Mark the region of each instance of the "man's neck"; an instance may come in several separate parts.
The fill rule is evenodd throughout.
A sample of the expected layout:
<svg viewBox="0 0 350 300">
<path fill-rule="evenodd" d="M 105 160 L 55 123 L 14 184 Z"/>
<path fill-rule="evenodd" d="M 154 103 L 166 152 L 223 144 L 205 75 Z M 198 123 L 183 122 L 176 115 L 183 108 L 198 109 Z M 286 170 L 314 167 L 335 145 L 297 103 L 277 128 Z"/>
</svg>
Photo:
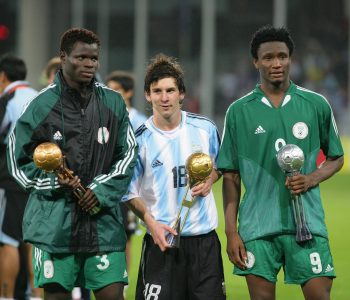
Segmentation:
<svg viewBox="0 0 350 300">
<path fill-rule="evenodd" d="M 283 82 L 282 81 L 279 85 L 275 85 L 270 83 L 262 83 L 260 87 L 261 89 L 268 98 L 273 104 L 276 108 L 280 105 L 283 100 L 284 96 L 290 85 L 290 80 Z"/>
</svg>

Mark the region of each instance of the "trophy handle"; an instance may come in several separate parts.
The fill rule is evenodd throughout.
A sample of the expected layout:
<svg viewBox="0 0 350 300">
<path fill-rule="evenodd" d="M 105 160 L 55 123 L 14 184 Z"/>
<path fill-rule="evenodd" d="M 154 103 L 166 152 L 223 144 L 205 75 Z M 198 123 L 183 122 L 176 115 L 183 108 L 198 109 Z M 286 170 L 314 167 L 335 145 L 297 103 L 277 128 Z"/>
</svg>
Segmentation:
<svg viewBox="0 0 350 300">
<path fill-rule="evenodd" d="M 292 195 L 291 199 L 294 219 L 296 226 L 296 241 L 298 242 L 302 242 L 307 241 L 312 239 L 313 237 L 307 225 L 306 218 L 305 219 L 304 209 L 301 197 L 298 195 Z"/>
<path fill-rule="evenodd" d="M 182 233 L 183 225 L 181 227 L 181 213 L 184 206 L 190 207 L 185 204 L 185 203 L 191 201 L 186 200 L 187 195 L 189 190 L 189 185 L 187 185 L 186 191 L 182 200 L 182 202 L 177 214 L 175 224 L 174 222 L 173 229 L 175 229 L 175 230 L 179 228 L 180 229 L 177 233 L 180 235 L 181 231 Z M 187 211 L 186 218 L 188 213 Z M 183 222 L 184 223 L 185 219 Z M 180 227 L 179 225 L 180 223 Z"/>
<path fill-rule="evenodd" d="M 61 167 L 57 170 L 55 171 L 58 177 L 62 179 L 66 179 L 67 178 L 71 179 L 74 178 L 71 171 L 65 165 L 65 160 L 63 155 L 62 163 Z M 73 189 L 73 193 L 74 195 L 77 199 L 81 199 L 86 192 L 86 190 L 79 182 L 79 186 L 77 188 Z M 101 209 L 100 207 L 96 206 L 91 209 L 87 212 L 91 215 L 94 215 L 98 213 Z"/>
</svg>

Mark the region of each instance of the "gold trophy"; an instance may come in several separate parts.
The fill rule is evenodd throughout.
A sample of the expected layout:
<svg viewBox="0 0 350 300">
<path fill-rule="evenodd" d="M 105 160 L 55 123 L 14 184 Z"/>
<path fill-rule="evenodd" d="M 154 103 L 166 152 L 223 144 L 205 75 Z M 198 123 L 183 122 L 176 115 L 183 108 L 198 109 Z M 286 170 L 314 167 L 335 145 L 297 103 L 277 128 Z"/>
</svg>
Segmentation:
<svg viewBox="0 0 350 300">
<path fill-rule="evenodd" d="M 196 199 L 193 196 L 190 201 L 186 199 L 189 190 L 195 186 L 207 180 L 211 173 L 213 168 L 212 162 L 209 155 L 205 154 L 201 152 L 195 152 L 188 157 L 186 161 L 186 169 L 188 176 L 188 182 L 185 194 L 182 200 L 182 202 L 177 214 L 176 220 L 174 226 L 173 224 L 173 229 L 177 231 L 178 235 L 176 236 L 170 233 L 167 234 L 166 239 L 169 245 L 173 248 L 179 248 L 180 242 L 180 236 L 191 207 L 194 205 Z M 183 207 L 187 207 L 187 211 L 181 223 L 181 214 Z"/>
<path fill-rule="evenodd" d="M 60 148 L 56 144 L 48 142 L 45 142 L 40 144 L 35 148 L 33 156 L 33 160 L 36 166 L 41 169 L 45 171 L 50 173 L 54 172 L 60 179 L 73 178 L 73 172 L 65 166 L 65 159 Z M 82 198 L 86 191 L 86 190 L 80 183 L 79 186 L 73 190 L 73 193 L 78 200 Z M 89 212 L 90 216 L 96 214 L 100 211 L 100 207 L 94 206 Z"/>
</svg>

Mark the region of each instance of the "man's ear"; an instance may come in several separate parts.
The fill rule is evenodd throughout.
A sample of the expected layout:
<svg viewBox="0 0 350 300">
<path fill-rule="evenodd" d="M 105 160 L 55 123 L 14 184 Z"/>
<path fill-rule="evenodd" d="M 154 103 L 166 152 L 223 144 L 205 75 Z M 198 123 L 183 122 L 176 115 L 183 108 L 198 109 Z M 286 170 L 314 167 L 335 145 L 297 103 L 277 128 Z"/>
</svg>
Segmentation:
<svg viewBox="0 0 350 300">
<path fill-rule="evenodd" d="M 144 95 L 145 97 L 148 102 L 151 102 L 150 96 L 145 90 Z"/>
<path fill-rule="evenodd" d="M 258 64 L 258 59 L 255 59 L 254 57 L 253 61 L 254 67 L 258 70 L 259 69 Z"/>
<path fill-rule="evenodd" d="M 65 62 L 66 58 L 67 55 L 65 51 L 60 51 L 60 55 L 59 56 L 61 60 L 61 64 Z"/>
</svg>

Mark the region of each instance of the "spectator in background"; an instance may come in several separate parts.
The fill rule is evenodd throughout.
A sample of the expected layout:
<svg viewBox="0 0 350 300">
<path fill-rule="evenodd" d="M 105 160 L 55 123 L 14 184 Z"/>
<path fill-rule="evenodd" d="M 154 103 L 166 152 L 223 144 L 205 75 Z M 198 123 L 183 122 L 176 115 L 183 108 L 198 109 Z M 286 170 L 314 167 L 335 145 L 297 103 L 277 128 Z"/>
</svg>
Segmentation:
<svg viewBox="0 0 350 300">
<path fill-rule="evenodd" d="M 45 73 L 46 79 L 48 84 L 51 84 L 53 81 L 56 74 L 61 67 L 61 62 L 60 57 L 56 56 L 49 60 L 45 69 Z"/>
<path fill-rule="evenodd" d="M 134 80 L 133 76 L 129 73 L 124 71 L 112 71 L 107 77 L 105 82 L 108 87 L 114 90 L 119 92 L 122 96 L 128 109 L 130 121 L 134 130 L 134 131 L 147 120 L 147 117 L 132 106 L 132 98 L 134 95 Z"/>
<path fill-rule="evenodd" d="M 17 277 L 20 272 L 21 260 L 20 258 L 19 247 L 24 248 L 26 253 L 25 258 L 27 265 L 28 277 L 30 281 L 32 290 L 31 297 L 40 297 L 41 293 L 40 289 L 33 289 L 33 273 L 31 255 L 31 244 L 23 244 L 22 235 L 22 222 L 24 211 L 28 198 L 28 194 L 23 190 L 20 187 L 8 172 L 6 154 L 6 148 L 8 143 L 9 135 L 28 101 L 37 96 L 37 91 L 30 87 L 28 82 L 24 81 L 26 77 L 27 71 L 25 63 L 22 59 L 11 55 L 5 55 L 0 58 L 0 161 L 0 295 L 1 299 L 13 299 L 15 296 L 15 287 Z M 24 295 L 16 295 L 19 299 Z M 24 284 L 26 290 L 27 284 Z"/>
</svg>

